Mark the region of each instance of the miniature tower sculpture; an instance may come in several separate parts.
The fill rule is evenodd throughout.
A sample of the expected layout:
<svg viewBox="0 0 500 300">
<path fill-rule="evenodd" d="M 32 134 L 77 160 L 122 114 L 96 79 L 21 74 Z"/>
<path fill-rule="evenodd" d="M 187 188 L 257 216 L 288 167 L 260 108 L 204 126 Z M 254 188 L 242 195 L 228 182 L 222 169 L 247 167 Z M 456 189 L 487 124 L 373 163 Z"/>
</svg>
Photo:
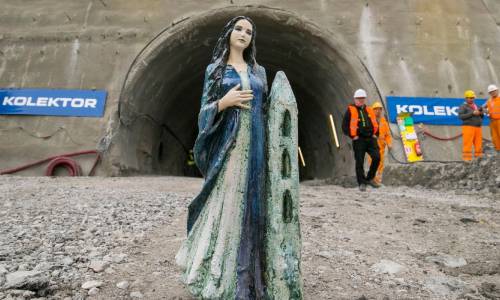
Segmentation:
<svg viewBox="0 0 500 300">
<path fill-rule="evenodd" d="M 298 149 L 298 113 L 296 101 L 289 83 L 284 73 L 280 70 L 274 79 L 269 97 L 269 103 L 267 133 L 268 182 L 267 187 L 267 218 L 268 222 L 266 236 L 266 278 L 268 293 L 271 299 L 302 299 L 302 286 L 300 262 L 301 254 L 301 236 L 299 218 L 299 192 Z"/>
</svg>

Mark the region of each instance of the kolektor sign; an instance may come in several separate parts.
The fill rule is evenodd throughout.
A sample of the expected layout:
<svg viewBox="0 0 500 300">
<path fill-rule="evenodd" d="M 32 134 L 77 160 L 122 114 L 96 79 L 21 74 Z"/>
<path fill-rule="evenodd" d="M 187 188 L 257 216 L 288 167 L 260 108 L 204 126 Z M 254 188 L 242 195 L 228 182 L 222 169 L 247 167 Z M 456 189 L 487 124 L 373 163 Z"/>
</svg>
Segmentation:
<svg viewBox="0 0 500 300">
<path fill-rule="evenodd" d="M 73 90 L 51 89 L 0 89 L 0 114 L 9 115 L 38 115 L 61 116 L 98 117 L 102 117 L 104 112 L 107 92 L 102 90 Z"/>
<path fill-rule="evenodd" d="M 387 96 L 387 108 L 391 124 L 396 122 L 397 115 L 402 112 L 412 113 L 412 116 L 415 123 L 421 123 L 435 125 L 461 125 L 462 123 L 458 116 L 458 108 L 466 101 L 461 98 L 443 98 L 409 97 L 403 97 Z M 476 99 L 475 104 L 479 107 L 485 104 L 486 99 Z M 489 118 L 485 116 L 483 123 L 483 125 L 489 125 Z"/>
</svg>

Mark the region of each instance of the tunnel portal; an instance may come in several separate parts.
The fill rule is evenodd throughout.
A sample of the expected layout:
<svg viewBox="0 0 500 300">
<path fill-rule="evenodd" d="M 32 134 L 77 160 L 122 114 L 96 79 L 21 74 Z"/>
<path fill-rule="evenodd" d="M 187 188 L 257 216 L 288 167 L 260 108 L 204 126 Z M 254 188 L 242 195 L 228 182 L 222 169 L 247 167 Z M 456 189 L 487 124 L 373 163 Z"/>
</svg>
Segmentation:
<svg viewBox="0 0 500 300">
<path fill-rule="evenodd" d="M 269 86 L 277 71 L 282 70 L 286 73 L 298 102 L 299 118 L 299 143 L 305 162 L 300 168 L 301 179 L 324 178 L 344 174 L 352 169 L 353 158 L 349 146 L 341 135 L 341 119 L 354 90 L 361 87 L 365 88 L 371 96 L 379 98 L 376 87 L 368 72 L 361 62 L 346 45 L 332 33 L 292 13 L 271 8 L 245 6 L 220 9 L 182 20 L 163 31 L 145 47 L 135 60 L 130 69 L 121 94 L 119 106 L 120 127 L 115 144 L 119 149 L 121 174 L 154 174 L 188 176 L 199 176 L 195 166 L 191 165 L 188 158 L 197 134 L 197 119 L 205 69 L 210 60 L 212 49 L 224 24 L 234 16 L 245 15 L 253 19 L 257 28 L 257 61 L 266 68 Z M 333 114 L 341 144 L 339 149 L 334 145 L 328 114 Z"/>
</svg>

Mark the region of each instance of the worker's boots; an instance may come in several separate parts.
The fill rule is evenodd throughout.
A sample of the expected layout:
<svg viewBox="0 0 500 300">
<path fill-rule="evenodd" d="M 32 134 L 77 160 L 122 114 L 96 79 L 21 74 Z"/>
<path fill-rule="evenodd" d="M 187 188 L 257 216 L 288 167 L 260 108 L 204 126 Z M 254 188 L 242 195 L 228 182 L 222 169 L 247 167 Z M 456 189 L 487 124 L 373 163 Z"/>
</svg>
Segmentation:
<svg viewBox="0 0 500 300">
<path fill-rule="evenodd" d="M 374 188 L 379 188 L 382 186 L 374 180 L 371 180 L 367 182 L 367 184 Z"/>
</svg>

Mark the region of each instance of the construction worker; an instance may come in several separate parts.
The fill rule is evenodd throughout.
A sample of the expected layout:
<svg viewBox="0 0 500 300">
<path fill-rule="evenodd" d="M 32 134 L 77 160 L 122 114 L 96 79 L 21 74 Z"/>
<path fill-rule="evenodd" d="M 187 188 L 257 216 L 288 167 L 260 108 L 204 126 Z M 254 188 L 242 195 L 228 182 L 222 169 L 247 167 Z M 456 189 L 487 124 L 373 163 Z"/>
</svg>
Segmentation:
<svg viewBox="0 0 500 300">
<path fill-rule="evenodd" d="M 358 89 L 354 94 L 354 103 L 350 104 L 343 118 L 342 127 L 343 133 L 352 139 L 353 151 L 354 151 L 356 176 L 360 191 L 366 191 L 367 184 L 375 188 L 381 187 L 374 179 L 380 162 L 380 155 L 377 142 L 378 129 L 378 125 L 374 111 L 369 107 L 366 106 L 367 94 L 363 89 Z M 368 154 L 372 159 L 367 176 L 365 175 L 364 164 L 365 154 Z"/>
<path fill-rule="evenodd" d="M 488 85 L 488 92 L 490 97 L 486 103 L 486 107 L 490 118 L 490 126 L 492 141 L 497 152 L 500 152 L 500 98 L 499 96 L 498 87 L 494 85 Z"/>
<path fill-rule="evenodd" d="M 474 155 L 477 159 L 483 156 L 482 147 L 482 121 L 484 116 L 483 109 L 474 103 L 476 97 L 474 91 L 470 90 L 467 90 L 464 95 L 466 102 L 459 107 L 458 114 L 463 123 L 462 127 L 463 147 L 463 160 L 467 162 L 471 161 L 473 156 L 473 146 L 474 148 Z"/>
<path fill-rule="evenodd" d="M 371 106 L 375 114 L 379 127 L 378 144 L 380 156 L 380 163 L 376 175 L 374 179 L 378 184 L 382 184 L 382 176 L 384 168 L 384 164 L 385 150 L 387 146 L 390 150 L 392 147 L 392 137 L 391 137 L 389 125 L 383 114 L 383 107 L 381 102 L 376 102 Z"/>
</svg>

